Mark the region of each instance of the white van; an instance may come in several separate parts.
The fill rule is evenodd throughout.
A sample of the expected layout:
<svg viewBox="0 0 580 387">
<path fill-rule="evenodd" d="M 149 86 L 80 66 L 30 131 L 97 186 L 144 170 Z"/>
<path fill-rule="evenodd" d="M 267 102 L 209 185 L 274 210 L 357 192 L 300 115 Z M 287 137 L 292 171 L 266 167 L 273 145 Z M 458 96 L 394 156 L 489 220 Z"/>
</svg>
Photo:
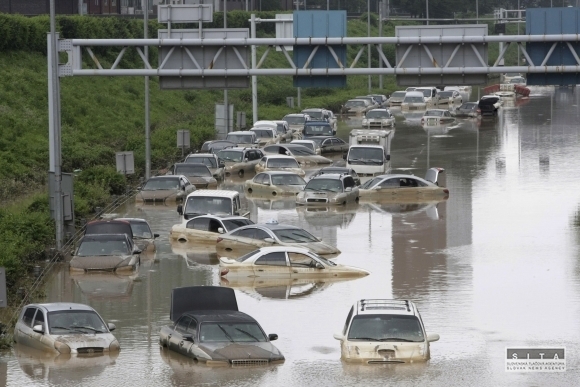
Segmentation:
<svg viewBox="0 0 580 387">
<path fill-rule="evenodd" d="M 348 154 L 342 157 L 346 160 L 346 167 L 353 170 L 360 176 L 377 176 L 389 172 L 391 167 L 390 158 L 390 148 L 394 132 L 391 130 L 366 130 L 356 129 L 351 131 L 349 138 L 349 149 Z"/>
<path fill-rule="evenodd" d="M 215 215 L 230 216 L 235 215 L 248 217 L 249 212 L 242 209 L 238 191 L 228 190 L 206 190 L 202 189 L 189 194 L 182 205 L 177 205 L 177 212 L 182 215 L 184 221 L 197 216 L 210 214 Z"/>
<path fill-rule="evenodd" d="M 423 93 L 418 91 L 412 91 L 406 93 L 405 97 L 401 105 L 401 111 L 420 110 L 425 110 L 427 106 Z"/>
<path fill-rule="evenodd" d="M 419 87 L 414 91 L 421 92 L 422 92 L 424 96 L 426 104 L 430 106 L 432 106 L 437 105 L 438 101 L 438 95 L 437 97 L 438 89 L 435 87 Z"/>
</svg>

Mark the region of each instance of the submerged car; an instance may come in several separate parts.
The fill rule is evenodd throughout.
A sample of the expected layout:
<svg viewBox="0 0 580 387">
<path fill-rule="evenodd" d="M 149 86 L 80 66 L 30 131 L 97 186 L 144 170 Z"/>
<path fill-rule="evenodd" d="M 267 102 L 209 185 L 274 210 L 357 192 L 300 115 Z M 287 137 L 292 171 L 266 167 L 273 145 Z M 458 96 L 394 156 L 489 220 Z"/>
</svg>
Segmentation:
<svg viewBox="0 0 580 387">
<path fill-rule="evenodd" d="M 278 144 L 276 145 L 270 145 L 263 148 L 264 153 L 269 154 L 279 154 L 283 155 L 292 156 L 301 164 L 305 165 L 312 164 L 330 164 L 333 162 L 331 160 L 325 157 L 318 155 L 313 151 L 301 145 L 297 144 Z"/>
<path fill-rule="evenodd" d="M 305 123 L 302 133 L 303 139 L 307 139 L 312 136 L 332 136 L 337 132 L 333 128 L 331 124 L 325 121 L 309 121 Z"/>
<path fill-rule="evenodd" d="M 495 95 L 485 95 L 479 100 L 478 104 L 478 108 L 480 111 L 482 116 L 497 116 L 499 110 L 502 104 L 499 96 Z"/>
<path fill-rule="evenodd" d="M 256 173 L 264 172 L 269 171 L 282 171 L 291 172 L 300 176 L 304 178 L 305 173 L 298 162 L 295 158 L 291 156 L 280 155 L 274 154 L 276 155 L 267 155 L 262 158 L 255 168 Z"/>
<path fill-rule="evenodd" d="M 344 152 L 348 151 L 349 144 L 343 140 L 337 137 L 331 136 L 315 136 L 307 138 L 308 140 L 316 142 L 320 148 L 321 153 L 325 153 Z"/>
<path fill-rule="evenodd" d="M 362 121 L 362 127 L 364 128 L 381 127 L 379 128 L 388 127 L 395 127 L 395 118 L 388 109 L 374 109 L 369 111 L 368 111 Z"/>
<path fill-rule="evenodd" d="M 230 278 L 264 277 L 287 278 L 357 277 L 369 275 L 368 271 L 355 267 L 337 264 L 316 254 L 304 248 L 283 246 L 285 247 L 264 247 L 249 253 L 237 259 L 233 259 L 225 257 L 220 257 L 219 272 L 221 277 Z"/>
<path fill-rule="evenodd" d="M 213 177 L 218 180 L 223 180 L 225 176 L 224 168 L 225 166 L 223 162 L 218 158 L 216 154 L 210 153 L 199 153 L 197 154 L 190 154 L 185 158 L 184 163 L 190 163 L 203 164 L 208 167 Z"/>
<path fill-rule="evenodd" d="M 398 199 L 411 200 L 418 200 L 444 198 L 449 196 L 449 190 L 444 187 L 440 187 L 438 184 L 439 175 L 445 171 L 441 168 L 430 168 L 426 174 L 425 179 L 416 176 L 403 174 L 390 174 L 378 176 L 371 179 L 361 185 L 359 192 L 361 200 L 379 200 L 383 198 L 390 200 Z"/>
<path fill-rule="evenodd" d="M 359 198 L 359 189 L 356 185 L 353 177 L 347 174 L 325 174 L 315 177 L 310 180 L 302 191 L 296 196 L 296 205 L 343 205 L 358 202 Z"/>
<path fill-rule="evenodd" d="M 308 139 L 293 140 L 289 143 L 294 144 L 296 144 L 304 146 L 313 151 L 318 155 L 322 154 L 321 153 L 321 149 L 318 143 L 310 139 L 313 137 L 308 137 Z"/>
<path fill-rule="evenodd" d="M 341 108 L 341 113 L 349 115 L 361 115 L 372 109 L 376 107 L 376 105 L 372 104 L 369 100 L 365 99 L 360 99 L 351 99 L 346 102 Z"/>
<path fill-rule="evenodd" d="M 226 176 L 228 176 L 236 174 L 241 177 L 246 173 L 253 173 L 256 165 L 264 155 L 262 150 L 249 148 L 234 147 L 236 148 L 230 148 L 224 149 L 218 152 L 218 156 L 224 163 Z"/>
<path fill-rule="evenodd" d="M 354 169 L 350 168 L 334 166 L 329 166 L 331 167 L 326 167 L 322 168 L 313 174 L 311 178 L 325 174 L 348 174 L 354 179 L 355 185 L 359 186 L 361 183 L 360 178 Z"/>
<path fill-rule="evenodd" d="M 133 235 L 133 243 L 142 251 L 150 250 L 149 251 L 155 250 L 154 240 L 159 237 L 159 233 L 153 233 L 149 224 L 145 219 L 139 218 L 118 218 L 114 220 L 116 220 L 129 222 Z"/>
<path fill-rule="evenodd" d="M 177 163 L 173 165 L 167 173 L 167 175 L 182 175 L 186 177 L 192 185 L 194 185 L 196 189 L 217 189 L 217 179 L 213 177 L 212 173 L 206 165 L 188 162 L 186 163 Z"/>
<path fill-rule="evenodd" d="M 202 152 L 208 152 L 214 154 L 215 154 L 220 150 L 230 147 L 235 147 L 238 145 L 235 143 L 230 141 L 222 140 L 211 140 L 213 141 L 208 141 L 204 142 L 200 150 Z"/>
<path fill-rule="evenodd" d="M 446 91 L 442 91 L 438 92 L 438 105 L 439 105 L 448 104 L 446 105 L 462 104 L 463 102 L 463 98 L 459 92 L 460 91 L 452 90 L 444 90 Z"/>
<path fill-rule="evenodd" d="M 400 107 L 406 95 L 406 91 L 396 91 L 392 93 L 387 101 L 387 106 L 392 107 Z"/>
<path fill-rule="evenodd" d="M 281 139 L 281 135 L 278 135 L 277 129 L 277 125 L 275 124 L 274 128 L 268 127 L 254 127 L 249 130 L 253 132 L 257 135 L 258 146 L 262 146 L 279 143 Z"/>
<path fill-rule="evenodd" d="M 170 239 L 182 242 L 187 242 L 191 241 L 215 243 L 219 235 L 232 231 L 243 226 L 254 224 L 255 223 L 246 217 L 240 216 L 229 216 L 203 215 L 192 218 L 180 224 L 173 225 L 170 231 Z"/>
<path fill-rule="evenodd" d="M 91 307 L 83 304 L 71 303 L 45 303 L 43 304 L 28 304 L 22 310 L 15 326 L 14 335 L 14 341 L 22 345 L 44 351 L 63 354 L 95 354 L 118 351 L 120 347 L 119 342 L 110 332 L 116 329 L 113 323 L 106 324 L 98 313 Z"/>
<path fill-rule="evenodd" d="M 137 194 L 135 198 L 135 202 L 150 203 L 182 202 L 185 197 L 196 189 L 184 175 L 173 175 L 171 176 L 155 176 L 150 178 L 144 185 Z"/>
<path fill-rule="evenodd" d="M 70 267 L 71 271 L 80 271 L 84 272 L 91 271 L 131 271 L 135 270 L 140 262 L 140 257 L 141 251 L 130 239 L 126 234 L 94 234 L 82 236 L 77 249 L 70 262 Z"/>
<path fill-rule="evenodd" d="M 408 91 L 405 96 L 401 105 L 401 110 L 404 111 L 421 110 L 425 110 L 427 106 L 427 103 L 424 96 L 422 92 L 418 91 Z"/>
<path fill-rule="evenodd" d="M 279 223 L 274 220 L 268 223 L 252 225 L 241 227 L 229 233 L 220 236 L 217 241 L 216 250 L 221 256 L 233 256 L 238 257 L 256 249 L 262 247 L 276 246 L 299 247 L 308 249 L 320 255 L 337 256 L 341 251 L 335 247 L 325 243 L 305 230 L 298 227 Z"/>
<path fill-rule="evenodd" d="M 254 178 L 245 182 L 245 189 L 249 194 L 256 195 L 277 196 L 284 196 L 295 195 L 305 187 L 306 183 L 302 177 L 297 174 L 292 172 L 276 171 L 267 171 L 262 173 L 258 173 Z"/>
<path fill-rule="evenodd" d="M 326 109 L 320 108 L 309 108 L 301 111 L 301 113 L 306 114 L 310 117 L 311 120 L 318 121 L 324 121 L 328 122 L 331 126 L 334 133 L 336 133 L 337 127 L 337 120 L 332 111 Z"/>
<path fill-rule="evenodd" d="M 172 324 L 161 328 L 159 336 L 159 345 L 208 365 L 255 366 L 275 364 L 284 362 L 284 355 L 270 342 L 277 339 L 279 335 L 273 334 L 266 335 L 257 321 L 249 315 L 239 311 L 234 291 L 230 288 L 211 286 L 194 286 L 190 287 L 176 288 L 172 291 L 170 316 Z"/>
<path fill-rule="evenodd" d="M 259 142 L 256 133 L 249 131 L 237 131 L 235 132 L 231 132 L 226 135 L 226 140 L 235 143 L 239 147 L 253 147 L 257 146 Z"/>
<path fill-rule="evenodd" d="M 481 112 L 478 106 L 478 102 L 465 102 L 451 114 L 455 116 L 456 117 L 461 117 L 476 118 L 481 116 Z"/>
<path fill-rule="evenodd" d="M 421 124 L 424 126 L 436 126 L 440 125 L 449 124 L 455 122 L 455 119 L 448 110 L 442 109 L 428 109 L 425 113 L 421 119 Z"/>
<path fill-rule="evenodd" d="M 409 300 L 367 299 L 359 301 L 352 306 L 342 332 L 334 334 L 334 338 L 341 342 L 341 359 L 347 362 L 360 362 L 370 364 L 399 363 L 410 363 L 418 361 L 426 361 L 430 359 L 430 343 L 439 340 L 439 334 L 427 334 L 419 312 L 415 304 Z"/>
<path fill-rule="evenodd" d="M 287 122 L 290 128 L 295 135 L 299 134 L 302 132 L 304 125 L 307 121 L 311 120 L 311 118 L 308 114 L 300 113 L 290 114 L 284 116 L 282 120 Z"/>
</svg>

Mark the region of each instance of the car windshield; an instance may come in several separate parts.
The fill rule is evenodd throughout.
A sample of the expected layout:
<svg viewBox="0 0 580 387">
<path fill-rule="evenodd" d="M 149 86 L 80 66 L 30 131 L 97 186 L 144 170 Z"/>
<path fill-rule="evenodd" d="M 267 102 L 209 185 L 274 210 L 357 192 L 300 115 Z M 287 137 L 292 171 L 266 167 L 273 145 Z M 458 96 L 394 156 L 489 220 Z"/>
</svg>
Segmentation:
<svg viewBox="0 0 580 387">
<path fill-rule="evenodd" d="M 217 163 L 215 159 L 216 158 L 210 157 L 192 156 L 194 157 L 189 157 L 184 161 L 187 163 L 196 163 L 203 164 L 210 168 L 217 168 Z"/>
<path fill-rule="evenodd" d="M 209 145 L 208 150 L 213 153 L 217 152 L 227 147 L 231 147 L 236 145 L 235 143 L 228 141 L 216 141 L 214 142 L 213 142 Z"/>
<path fill-rule="evenodd" d="M 213 176 L 209 170 L 206 165 L 192 164 L 186 164 L 176 165 L 175 170 L 175 174 L 190 176 L 209 177 Z"/>
<path fill-rule="evenodd" d="M 431 95 L 431 91 L 432 93 L 431 89 L 416 89 L 416 91 L 421 92 L 423 93 L 424 97 L 430 97 Z"/>
<path fill-rule="evenodd" d="M 305 187 L 305 191 L 317 191 L 338 192 L 343 192 L 343 188 L 341 180 L 335 179 L 311 179 Z"/>
<path fill-rule="evenodd" d="M 295 155 L 307 156 L 314 155 L 316 154 L 311 150 L 303 146 L 299 146 L 301 147 L 295 147 L 289 148 L 292 154 Z"/>
<path fill-rule="evenodd" d="M 461 105 L 459 109 L 462 110 L 472 110 L 477 107 L 477 103 L 465 103 Z"/>
<path fill-rule="evenodd" d="M 394 315 L 376 315 L 370 314 L 368 315 L 358 315 L 353 318 L 348 334 L 348 340 L 379 341 L 383 341 L 424 342 L 425 340 L 420 322 L 416 316 Z"/>
<path fill-rule="evenodd" d="M 389 111 L 379 111 L 373 110 L 368 112 L 367 111 L 366 117 L 369 118 L 389 118 L 390 116 L 388 112 Z"/>
<path fill-rule="evenodd" d="M 381 181 L 382 179 L 383 178 L 375 177 L 377 178 L 373 178 L 367 181 L 360 186 L 360 189 L 369 189 L 377 183 Z"/>
<path fill-rule="evenodd" d="M 395 92 L 390 96 L 393 97 L 398 98 L 402 98 L 405 97 L 406 93 L 407 92 L 400 92 Z"/>
<path fill-rule="evenodd" d="M 136 239 L 149 239 L 153 238 L 153 235 L 149 226 L 148 223 L 144 222 L 130 222 L 133 234 L 133 238 Z"/>
<path fill-rule="evenodd" d="M 322 111 L 304 111 L 303 113 L 307 114 L 311 117 L 315 119 L 323 119 L 323 115 Z"/>
<path fill-rule="evenodd" d="M 311 150 L 314 150 L 314 144 L 310 142 L 304 142 L 296 141 L 292 141 L 292 143 L 295 143 L 303 146 L 306 147 Z"/>
<path fill-rule="evenodd" d="M 260 138 L 273 138 L 273 132 L 268 130 L 258 129 L 254 129 L 253 132 L 257 134 L 255 135 Z"/>
<path fill-rule="evenodd" d="M 327 125 L 305 125 L 303 132 L 306 135 L 332 135 L 333 133 L 331 126 Z"/>
<path fill-rule="evenodd" d="M 405 103 L 423 103 L 424 101 L 423 97 L 415 96 L 406 96 L 404 100 Z"/>
<path fill-rule="evenodd" d="M 444 112 L 439 110 L 427 110 L 424 115 L 425 116 L 431 116 L 442 117 Z"/>
<path fill-rule="evenodd" d="M 280 229 L 278 230 L 272 230 L 278 239 L 279 239 L 283 242 L 294 243 L 299 243 L 318 242 L 318 239 L 306 231 L 301 229 Z"/>
<path fill-rule="evenodd" d="M 87 310 L 66 310 L 60 311 L 47 312 L 49 332 L 56 335 L 85 333 L 89 334 L 102 333 L 108 333 L 109 331 L 102 320 L 96 312 Z"/>
<path fill-rule="evenodd" d="M 304 180 L 304 179 L 297 175 L 289 174 L 285 174 L 283 175 L 272 175 L 271 177 L 273 186 L 274 185 L 304 185 L 306 184 Z"/>
<path fill-rule="evenodd" d="M 260 252 L 260 250 L 258 249 L 256 250 L 254 250 L 242 256 L 235 259 L 238 262 L 243 262 L 252 257 L 256 254 Z"/>
<path fill-rule="evenodd" d="M 168 190 L 180 190 L 180 181 L 178 177 L 174 177 L 172 178 L 153 178 L 147 181 L 145 185 L 143 186 L 142 191 Z"/>
<path fill-rule="evenodd" d="M 365 102 L 364 101 L 356 100 L 350 100 L 346 102 L 345 106 L 348 107 L 363 107 L 365 106 Z"/>
<path fill-rule="evenodd" d="M 285 116 L 282 120 L 288 122 L 289 125 L 293 125 L 302 124 L 306 122 L 305 116 Z"/>
<path fill-rule="evenodd" d="M 383 150 L 379 148 L 353 147 L 352 147 L 348 154 L 348 162 L 351 164 L 365 164 L 382 165 L 384 156 Z"/>
<path fill-rule="evenodd" d="M 79 247 L 76 256 L 102 256 L 123 255 L 127 255 L 131 254 L 129 247 L 126 241 L 120 240 L 107 240 L 86 240 L 82 241 Z"/>
<path fill-rule="evenodd" d="M 298 163 L 295 159 L 289 158 L 288 159 L 284 158 L 275 158 L 273 159 L 268 159 L 267 164 L 267 168 L 300 168 L 299 164 Z"/>
<path fill-rule="evenodd" d="M 218 157 L 223 160 L 227 162 L 241 162 L 243 153 L 239 151 L 223 150 L 218 152 Z"/>
<path fill-rule="evenodd" d="M 254 222 L 249 219 L 245 218 L 241 219 L 230 219 L 222 220 L 222 222 L 228 232 L 236 229 L 243 226 L 254 224 Z"/>
<path fill-rule="evenodd" d="M 438 93 L 440 95 L 438 96 L 444 98 L 448 98 L 452 97 L 453 93 L 454 92 L 448 91 L 442 91 Z"/>
<path fill-rule="evenodd" d="M 232 206 L 230 198 L 214 197 L 190 196 L 187 200 L 185 208 L 185 214 L 191 215 L 192 214 L 226 214 L 231 215 L 231 211 Z"/>
<path fill-rule="evenodd" d="M 239 144 L 249 144 L 254 143 L 253 135 L 249 134 L 241 134 L 229 133 L 226 138 L 229 141 Z"/>
<path fill-rule="evenodd" d="M 263 332 L 257 323 L 247 322 L 210 322 L 201 323 L 199 335 L 201 342 L 266 342 L 267 340 Z"/>
</svg>

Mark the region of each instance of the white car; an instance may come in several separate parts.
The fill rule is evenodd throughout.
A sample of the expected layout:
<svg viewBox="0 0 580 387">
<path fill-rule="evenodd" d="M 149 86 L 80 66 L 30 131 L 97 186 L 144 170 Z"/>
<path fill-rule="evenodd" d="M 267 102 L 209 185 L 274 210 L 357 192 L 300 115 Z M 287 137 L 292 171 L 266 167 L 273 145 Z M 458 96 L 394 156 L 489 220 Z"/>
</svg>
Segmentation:
<svg viewBox="0 0 580 387">
<path fill-rule="evenodd" d="M 457 104 L 461 105 L 463 102 L 463 98 L 459 92 L 460 91 L 452 90 L 446 91 L 448 90 L 444 91 L 440 91 L 438 94 L 439 97 L 438 102 L 439 105 L 447 104 L 448 105 L 453 105 Z"/>
<path fill-rule="evenodd" d="M 263 127 L 254 127 L 249 130 L 256 133 L 257 140 L 260 147 L 262 147 L 266 145 L 275 144 L 279 143 L 281 140 L 281 136 L 277 133 L 277 128 L 273 128 L 267 127 L 261 126 Z"/>
<path fill-rule="evenodd" d="M 388 127 L 395 127 L 395 118 L 388 109 L 379 108 L 381 109 L 375 109 L 368 111 L 362 121 L 362 128 L 381 127 L 379 128 Z"/>
<path fill-rule="evenodd" d="M 448 110 L 442 109 L 428 109 L 425 113 L 421 119 L 421 124 L 424 126 L 434 126 L 453 123 L 456 120 L 451 114 Z"/>
<path fill-rule="evenodd" d="M 28 304 L 22 310 L 15 326 L 14 341 L 20 344 L 40 350 L 54 353 L 69 354 L 96 354 L 116 351 L 120 349 L 119 341 L 110 332 L 116 329 L 113 323 L 106 324 L 98 313 L 92 308 L 84 304 L 70 303 L 46 303 L 44 304 Z"/>
<path fill-rule="evenodd" d="M 341 359 L 348 362 L 360 362 L 370 364 L 393 363 L 407 363 L 419 361 L 426 361 L 430 359 L 430 343 L 439 340 L 439 334 L 427 334 L 418 310 L 414 303 L 409 300 L 365 299 L 359 301 L 352 306 L 342 332 L 334 334 L 334 338 L 341 342 Z"/>
<path fill-rule="evenodd" d="M 425 110 L 427 106 L 424 96 L 422 92 L 414 91 L 408 91 L 401 105 L 401 111 L 421 110 Z"/>
<path fill-rule="evenodd" d="M 318 155 L 322 154 L 321 153 L 321 149 L 319 145 L 315 141 L 309 139 L 305 140 L 293 140 L 289 143 L 302 145 L 310 149 L 316 153 Z"/>
<path fill-rule="evenodd" d="M 387 106 L 392 107 L 396 106 L 400 107 L 406 95 L 406 91 L 396 91 L 392 93 L 387 101 Z"/>
<path fill-rule="evenodd" d="M 253 179 L 245 181 L 245 188 L 246 192 L 253 195 L 280 196 L 292 196 L 304 189 L 306 183 L 302 177 L 292 172 L 278 171 L 267 171 L 269 172 L 258 173 Z"/>
<path fill-rule="evenodd" d="M 305 177 L 305 171 L 301 167 L 297 160 L 293 156 L 277 155 L 265 155 L 255 167 L 255 172 L 257 173 L 269 171 L 282 171 L 291 172 L 300 176 L 301 177 Z"/>
</svg>

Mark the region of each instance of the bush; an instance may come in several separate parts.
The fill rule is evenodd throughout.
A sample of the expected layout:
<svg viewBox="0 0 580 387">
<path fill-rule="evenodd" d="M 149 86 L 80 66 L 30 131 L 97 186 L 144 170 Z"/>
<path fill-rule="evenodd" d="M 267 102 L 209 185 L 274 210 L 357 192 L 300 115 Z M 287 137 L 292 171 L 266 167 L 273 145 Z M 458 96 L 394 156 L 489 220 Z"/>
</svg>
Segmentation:
<svg viewBox="0 0 580 387">
<path fill-rule="evenodd" d="M 117 172 L 115 167 L 112 166 L 98 165 L 82 171 L 75 180 L 86 185 L 91 185 L 102 188 L 102 190 L 110 195 L 122 195 L 126 189 L 126 181 L 125 176 Z"/>
</svg>

